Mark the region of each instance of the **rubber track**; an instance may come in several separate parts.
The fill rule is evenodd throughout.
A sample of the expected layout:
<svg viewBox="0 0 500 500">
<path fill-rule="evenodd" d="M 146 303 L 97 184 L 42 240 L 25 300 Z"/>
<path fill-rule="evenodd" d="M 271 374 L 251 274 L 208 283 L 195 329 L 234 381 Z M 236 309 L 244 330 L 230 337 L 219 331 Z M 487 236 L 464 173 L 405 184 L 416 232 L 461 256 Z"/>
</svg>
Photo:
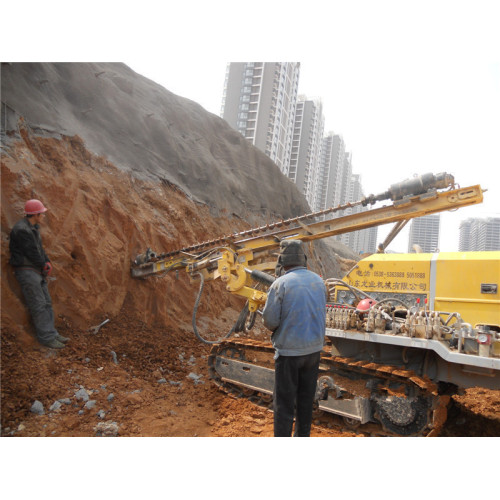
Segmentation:
<svg viewBox="0 0 500 500">
<path fill-rule="evenodd" d="M 449 396 L 439 396 L 437 385 L 427 377 L 421 377 L 413 371 L 366 361 L 336 356 L 324 350 L 321 356 L 321 366 L 328 365 L 334 370 L 340 370 L 354 372 L 365 376 L 384 379 L 388 382 L 399 382 L 416 388 L 418 394 L 425 397 L 432 397 L 434 402 L 428 424 L 419 435 L 429 437 L 438 435 L 447 418 L 447 405 L 449 401 Z M 221 380 L 215 369 L 216 356 L 227 349 L 242 352 L 254 351 L 267 353 L 273 355 L 274 349 L 271 343 L 267 342 L 249 339 L 227 339 L 212 347 L 208 360 L 209 373 L 214 382 L 225 392 L 235 398 L 245 397 L 253 403 L 272 411 L 272 398 L 268 395 L 247 389 L 238 385 Z M 385 431 L 381 425 L 370 422 L 354 429 L 350 428 L 346 430 L 372 436 L 395 436 L 395 434 Z M 248 362 L 248 355 L 236 359 L 244 359 Z"/>
</svg>

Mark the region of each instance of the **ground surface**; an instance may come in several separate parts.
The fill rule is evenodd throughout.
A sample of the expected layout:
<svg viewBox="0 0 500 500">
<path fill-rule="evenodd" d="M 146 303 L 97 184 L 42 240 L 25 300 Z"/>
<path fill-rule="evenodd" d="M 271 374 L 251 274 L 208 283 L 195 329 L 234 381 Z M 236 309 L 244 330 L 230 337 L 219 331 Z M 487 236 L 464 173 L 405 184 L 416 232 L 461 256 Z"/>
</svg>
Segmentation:
<svg viewBox="0 0 500 500">
<path fill-rule="evenodd" d="M 60 333 L 72 338 L 66 349 L 57 351 L 39 347 L 35 341 L 20 342 L 10 331 L 2 331 L 2 436 L 92 436 L 106 434 L 123 436 L 232 437 L 264 437 L 273 436 L 272 413 L 245 400 L 232 398 L 219 391 L 209 379 L 207 364 L 208 347 L 200 343 L 192 334 L 170 330 L 152 329 L 140 322 L 117 317 L 112 319 L 96 334 L 61 324 Z M 457 396 L 442 436 L 500 436 L 500 391 L 469 389 L 464 396 Z M 312 436 L 323 437 L 356 436 L 345 429 L 313 425 Z M 32 412 L 31 408 L 36 399 L 42 403 L 44 411 L 41 415 Z M 221 319 L 207 324 L 224 330 L 228 323 Z"/>
</svg>

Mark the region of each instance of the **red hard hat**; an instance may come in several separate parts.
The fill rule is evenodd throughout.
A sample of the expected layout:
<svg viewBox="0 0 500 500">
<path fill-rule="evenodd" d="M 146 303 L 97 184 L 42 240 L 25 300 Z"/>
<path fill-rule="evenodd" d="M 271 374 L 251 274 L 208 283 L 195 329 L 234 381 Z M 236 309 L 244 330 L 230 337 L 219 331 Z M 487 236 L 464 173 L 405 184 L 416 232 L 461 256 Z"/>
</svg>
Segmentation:
<svg viewBox="0 0 500 500">
<path fill-rule="evenodd" d="M 34 199 L 30 200 L 29 200 L 25 203 L 25 207 L 24 210 L 26 215 L 34 215 L 42 213 L 45 213 L 47 210 L 41 201 Z"/>
<path fill-rule="evenodd" d="M 358 303 L 357 308 L 358 311 L 367 311 L 377 302 L 372 299 L 367 298 L 363 299 Z"/>
</svg>

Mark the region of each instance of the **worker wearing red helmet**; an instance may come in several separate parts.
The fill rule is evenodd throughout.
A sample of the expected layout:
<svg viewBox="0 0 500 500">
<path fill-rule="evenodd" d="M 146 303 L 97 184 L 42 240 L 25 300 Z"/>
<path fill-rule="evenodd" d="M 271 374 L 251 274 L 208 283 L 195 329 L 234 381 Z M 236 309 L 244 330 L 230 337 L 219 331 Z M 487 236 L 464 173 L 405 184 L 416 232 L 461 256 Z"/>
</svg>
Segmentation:
<svg viewBox="0 0 500 500">
<path fill-rule="evenodd" d="M 25 217 L 17 222 L 11 231 L 9 246 L 11 257 L 9 262 L 13 266 L 16 277 L 19 283 L 34 325 L 37 338 L 40 343 L 45 346 L 58 349 L 63 348 L 69 339 L 60 335 L 55 328 L 51 297 L 48 290 L 47 277 L 52 273 L 52 266 L 48 257 L 44 250 L 39 230 L 42 221 L 47 210 L 41 201 L 34 199 L 26 201 L 24 211 Z"/>
</svg>

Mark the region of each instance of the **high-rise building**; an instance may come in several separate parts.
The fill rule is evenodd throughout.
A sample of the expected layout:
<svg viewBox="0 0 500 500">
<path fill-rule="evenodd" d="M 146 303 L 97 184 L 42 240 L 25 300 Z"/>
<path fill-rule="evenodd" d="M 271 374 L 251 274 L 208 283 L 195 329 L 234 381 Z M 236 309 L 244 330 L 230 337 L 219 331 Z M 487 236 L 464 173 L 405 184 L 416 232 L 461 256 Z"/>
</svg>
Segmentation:
<svg viewBox="0 0 500 500">
<path fill-rule="evenodd" d="M 299 96 L 296 109 L 290 166 L 288 177 L 293 180 L 299 189 L 305 196 L 310 206 L 314 209 L 317 189 L 318 189 L 319 179 L 320 156 L 324 129 L 324 119 L 322 111 L 322 102 L 318 99 L 308 99 L 304 96 Z"/>
<path fill-rule="evenodd" d="M 340 180 L 341 184 L 340 191 L 340 199 L 339 203 L 344 204 L 348 202 L 358 201 L 359 198 L 355 198 L 355 191 L 361 190 L 361 185 L 359 181 L 360 177 L 353 179 L 352 172 L 352 154 L 349 152 L 345 152 L 343 160 L 343 164 L 340 170 Z M 354 180 L 357 183 L 355 188 L 353 184 Z"/>
<path fill-rule="evenodd" d="M 333 203 L 336 205 L 343 205 L 350 202 L 358 200 L 357 196 L 360 195 L 361 189 L 361 185 L 359 182 L 359 177 L 353 178 L 352 173 L 352 155 L 348 152 L 344 152 L 343 161 L 340 157 L 340 164 L 337 175 L 337 181 L 338 185 L 336 189 L 338 199 Z M 338 236 L 337 239 L 347 246 L 354 250 L 356 245 L 354 241 L 358 235 L 354 233 L 347 233 Z M 343 211 L 338 213 L 337 216 L 345 215 L 349 215 L 360 212 L 355 208 L 348 208 Z"/>
<path fill-rule="evenodd" d="M 408 252 L 414 252 L 418 248 L 424 252 L 429 253 L 438 251 L 439 247 L 440 214 L 435 215 L 428 215 L 423 217 L 419 217 L 412 220 L 409 235 Z"/>
<path fill-rule="evenodd" d="M 339 135 L 330 132 L 327 136 L 323 138 L 322 143 L 317 193 L 316 192 L 314 211 L 322 210 L 345 203 L 345 197 L 346 189 L 343 183 L 347 179 L 343 172 L 345 165 L 345 144 L 343 138 Z"/>
<path fill-rule="evenodd" d="M 490 217 L 488 218 L 470 218 L 465 220 L 460 223 L 459 234 L 459 251 L 491 251 L 500 250 L 500 217 Z"/>
<path fill-rule="evenodd" d="M 289 176 L 293 132 L 298 92 L 298 86 L 300 70 L 300 62 L 241 62 L 228 64 L 224 87 L 221 115 L 232 127 L 240 132 L 245 138 L 271 158 L 280 168 L 285 175 Z"/>
<path fill-rule="evenodd" d="M 358 253 L 375 253 L 377 248 L 378 227 L 374 227 L 363 230 L 363 238 L 360 243 Z"/>
<path fill-rule="evenodd" d="M 459 228 L 459 251 L 470 251 L 472 246 L 471 239 L 471 227 L 473 219 L 469 219 L 461 221 Z"/>
<path fill-rule="evenodd" d="M 358 254 L 363 253 L 374 253 L 376 250 L 376 243 L 378 231 L 377 227 L 373 227 L 340 235 L 339 240 Z M 358 201 L 364 196 L 360 174 L 351 174 L 350 181 L 345 189 L 348 193 L 344 203 Z M 344 211 L 345 215 L 363 212 L 368 208 L 357 205 Z M 352 170 L 351 160 L 353 156 L 349 153 L 345 155 L 349 162 L 345 162 L 345 166 L 348 171 Z"/>
<path fill-rule="evenodd" d="M 331 132 L 324 136 L 325 121 L 321 99 L 311 99 L 297 94 L 300 69 L 300 63 L 288 62 L 241 62 L 227 64 L 221 112 L 221 117 L 275 162 L 284 174 L 293 181 L 304 195 L 313 211 L 319 211 L 360 200 L 363 196 L 360 175 L 352 175 L 352 155 L 347 150 L 342 136 Z M 357 252 L 375 252 L 377 228 L 334 237 Z M 356 207 L 336 212 L 336 216 L 348 215 L 363 209 Z"/>
<path fill-rule="evenodd" d="M 315 201 L 313 209 L 317 211 L 358 201 L 364 196 L 361 181 L 361 175 L 352 173 L 352 154 L 345 151 L 345 142 L 340 135 L 331 132 L 322 140 L 321 157 L 318 173 L 318 180 Z M 334 238 L 349 247 L 357 253 L 374 253 L 376 249 L 377 227 L 336 236 Z M 367 209 L 355 206 L 336 213 L 338 217 L 360 212 Z"/>
</svg>

